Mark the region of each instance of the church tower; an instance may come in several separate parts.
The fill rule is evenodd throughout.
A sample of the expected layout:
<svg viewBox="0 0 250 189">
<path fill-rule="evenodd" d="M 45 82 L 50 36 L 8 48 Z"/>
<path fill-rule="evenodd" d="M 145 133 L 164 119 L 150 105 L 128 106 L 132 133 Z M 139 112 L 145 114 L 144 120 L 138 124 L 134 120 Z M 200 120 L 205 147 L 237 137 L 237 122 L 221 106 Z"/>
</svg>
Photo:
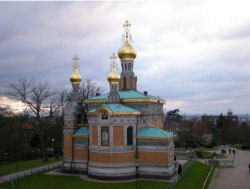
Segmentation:
<svg viewBox="0 0 250 189">
<path fill-rule="evenodd" d="M 122 90 L 129 90 L 133 89 L 136 90 L 137 88 L 137 78 L 134 74 L 133 70 L 134 64 L 134 60 L 136 57 L 136 52 L 129 42 L 129 39 L 131 42 L 131 36 L 129 32 L 129 27 L 132 25 L 126 20 L 125 24 L 123 26 L 125 30 L 125 32 L 123 36 L 123 42 L 124 40 L 123 46 L 119 49 L 118 53 L 119 59 L 120 57 L 121 65 L 122 69 L 120 82 L 119 89 Z"/>
<path fill-rule="evenodd" d="M 67 172 L 71 172 L 74 170 L 75 164 L 73 164 L 73 160 L 75 157 L 74 147 L 73 136 L 75 132 L 78 128 L 78 124 L 81 123 L 83 118 L 82 113 L 82 104 L 80 96 L 80 90 L 79 86 L 82 79 L 79 73 L 78 74 L 78 69 L 79 65 L 78 62 L 79 58 L 76 54 L 73 58 L 73 72 L 70 77 L 70 81 L 72 85 L 72 91 L 70 96 L 67 100 L 65 107 L 64 114 L 64 126 L 63 130 L 64 142 L 64 149 L 63 166 L 63 170 Z"/>
<path fill-rule="evenodd" d="M 79 87 L 81 80 L 82 79 L 79 73 L 78 72 L 78 67 L 79 67 L 78 63 L 79 59 L 77 55 L 76 54 L 73 58 L 73 72 L 70 78 L 70 79 L 72 86 L 73 90 L 72 91 L 72 98 L 74 98 L 74 100 L 78 100 L 75 98 L 79 98 L 79 91 L 80 93 L 79 89 L 80 91 Z"/>
<path fill-rule="evenodd" d="M 118 93 L 119 87 L 120 75 L 116 72 L 118 72 L 117 68 L 117 64 L 116 61 L 117 57 L 114 52 L 113 55 L 110 57 L 112 61 L 111 64 L 111 71 L 108 76 L 107 79 L 109 81 L 110 87 L 110 91 L 108 99 L 108 102 L 112 104 L 114 103 L 118 103 L 120 102 L 120 98 Z"/>
</svg>

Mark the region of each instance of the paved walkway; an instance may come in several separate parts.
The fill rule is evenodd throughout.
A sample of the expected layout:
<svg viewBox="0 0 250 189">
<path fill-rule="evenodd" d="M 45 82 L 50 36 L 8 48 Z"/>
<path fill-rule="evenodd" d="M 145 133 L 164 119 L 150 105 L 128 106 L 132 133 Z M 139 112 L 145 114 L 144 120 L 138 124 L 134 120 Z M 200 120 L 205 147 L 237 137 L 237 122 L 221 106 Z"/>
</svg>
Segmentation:
<svg viewBox="0 0 250 189">
<path fill-rule="evenodd" d="M 248 165 L 250 162 L 250 151 L 244 151 L 238 150 L 236 155 L 235 158 L 235 167 L 233 168 L 218 168 L 218 171 L 216 177 L 214 181 L 212 181 L 210 188 L 215 189 L 250 189 L 250 174 L 248 169 Z M 233 155 L 229 155 L 229 158 L 233 159 Z"/>
<path fill-rule="evenodd" d="M 2 183 L 16 178 L 25 176 L 30 175 L 35 173 L 40 172 L 56 167 L 60 166 L 62 163 L 62 161 L 61 161 L 59 162 L 58 162 L 46 165 L 43 166 L 30 169 L 19 172 L 14 173 L 0 177 L 0 183 Z"/>
</svg>

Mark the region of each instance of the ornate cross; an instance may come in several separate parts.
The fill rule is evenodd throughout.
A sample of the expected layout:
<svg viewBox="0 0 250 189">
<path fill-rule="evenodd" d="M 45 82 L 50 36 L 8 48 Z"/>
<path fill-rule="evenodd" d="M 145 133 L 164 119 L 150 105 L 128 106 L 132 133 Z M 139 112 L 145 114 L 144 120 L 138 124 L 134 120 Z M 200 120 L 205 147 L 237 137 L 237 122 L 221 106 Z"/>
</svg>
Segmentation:
<svg viewBox="0 0 250 189">
<path fill-rule="evenodd" d="M 117 57 L 115 53 L 113 53 L 111 57 L 110 57 L 112 61 L 112 68 L 116 67 L 115 66 Z"/>
<path fill-rule="evenodd" d="M 125 36 L 127 40 L 129 36 L 129 28 L 131 25 L 128 21 L 127 19 L 125 22 L 125 24 L 123 24 L 123 26 L 125 30 Z"/>
<path fill-rule="evenodd" d="M 73 58 L 73 63 L 74 61 L 73 66 L 75 72 L 78 68 L 78 61 L 79 59 L 77 55 L 75 53 L 75 56 Z"/>
</svg>

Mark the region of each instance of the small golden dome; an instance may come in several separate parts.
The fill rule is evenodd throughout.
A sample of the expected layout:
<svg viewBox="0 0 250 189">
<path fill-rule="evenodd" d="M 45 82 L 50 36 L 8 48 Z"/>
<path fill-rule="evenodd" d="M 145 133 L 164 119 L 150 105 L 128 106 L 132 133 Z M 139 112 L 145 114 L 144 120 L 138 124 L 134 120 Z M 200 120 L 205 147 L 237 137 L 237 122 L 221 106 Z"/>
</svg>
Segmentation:
<svg viewBox="0 0 250 189">
<path fill-rule="evenodd" d="M 80 83 L 82 78 L 81 77 L 79 73 L 78 72 L 78 61 L 79 59 L 77 55 L 76 54 L 73 58 L 74 63 L 73 66 L 74 71 L 70 77 L 70 80 L 72 84 L 78 84 Z"/>
<path fill-rule="evenodd" d="M 120 75 L 115 71 L 117 70 L 113 69 L 112 70 L 108 76 L 107 79 L 110 83 L 115 84 L 119 83 L 120 77 Z"/>
<path fill-rule="evenodd" d="M 119 49 L 118 54 L 119 58 L 122 60 L 134 60 L 136 57 L 136 52 L 133 47 L 132 47 L 128 41 L 127 39 L 123 46 Z"/>
<path fill-rule="evenodd" d="M 114 52 L 111 57 L 110 57 L 112 61 L 111 66 L 111 71 L 108 76 L 107 79 L 111 84 L 118 84 L 120 79 L 120 76 L 117 72 L 117 68 L 116 59 L 117 57 Z"/>
<path fill-rule="evenodd" d="M 70 78 L 70 80 L 72 83 L 73 84 L 79 84 L 80 83 L 82 78 L 81 77 L 77 70 L 75 70 L 72 74 Z"/>
</svg>

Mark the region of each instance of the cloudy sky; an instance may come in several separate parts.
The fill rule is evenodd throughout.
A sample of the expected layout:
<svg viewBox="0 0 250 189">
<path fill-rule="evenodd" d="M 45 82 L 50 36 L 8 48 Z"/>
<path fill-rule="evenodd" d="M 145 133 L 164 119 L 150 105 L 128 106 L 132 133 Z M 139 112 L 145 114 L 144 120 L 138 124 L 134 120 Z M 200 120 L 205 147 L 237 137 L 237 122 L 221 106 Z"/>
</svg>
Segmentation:
<svg viewBox="0 0 250 189">
<path fill-rule="evenodd" d="M 250 113 L 250 2 L 239 0 L 235 1 L 191 0 L 177 0 L 157 1 L 83 2 L 0 2 L 0 88 L 1 92 L 5 91 L 8 83 L 19 78 L 30 78 L 49 81 L 52 87 L 64 87 L 70 86 L 69 78 L 72 71 L 72 57 L 76 52 L 80 59 L 80 72 L 83 78 L 91 79 L 108 90 L 108 83 L 106 79 L 109 69 L 111 53 L 118 51 L 121 46 L 121 38 L 123 31 L 122 25 L 127 18 L 132 24 L 131 31 L 133 38 L 133 46 L 137 52 L 134 71 L 138 78 L 138 90 L 142 91 L 147 90 L 150 94 L 163 97 L 167 101 L 166 108 L 171 109 L 179 108 L 183 114 L 217 114 L 221 112 L 226 113 L 228 108 L 232 109 L 234 113 Z M 5 97 L 1 97 L 2 102 L 10 102 Z"/>
</svg>

